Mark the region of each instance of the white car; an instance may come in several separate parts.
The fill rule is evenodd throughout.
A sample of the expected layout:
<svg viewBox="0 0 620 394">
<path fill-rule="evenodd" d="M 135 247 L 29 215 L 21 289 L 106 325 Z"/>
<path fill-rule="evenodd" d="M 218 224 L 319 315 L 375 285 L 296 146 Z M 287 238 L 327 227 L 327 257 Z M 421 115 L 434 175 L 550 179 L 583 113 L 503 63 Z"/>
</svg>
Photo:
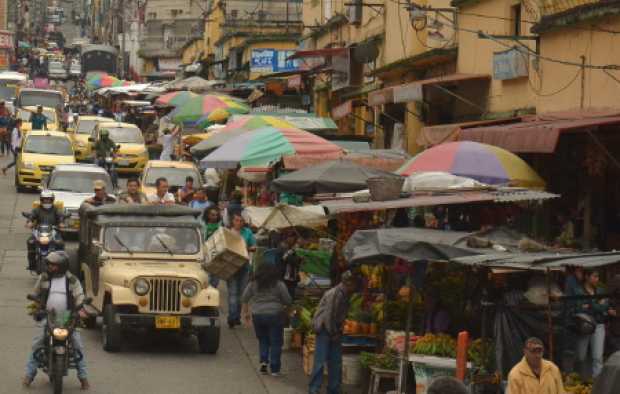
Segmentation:
<svg viewBox="0 0 620 394">
<path fill-rule="evenodd" d="M 93 188 L 94 181 L 101 180 L 105 182 L 107 191 L 112 194 L 114 190 L 109 174 L 101 167 L 90 164 L 64 164 L 56 166 L 47 179 L 44 180 L 42 187 L 53 192 L 56 201 L 60 201 L 64 204 L 65 225 L 61 232 L 66 233 L 76 233 L 79 229 L 79 209 L 83 201 L 94 195 Z"/>
<path fill-rule="evenodd" d="M 69 73 L 70 76 L 73 77 L 77 77 L 81 76 L 81 64 L 77 62 L 72 62 L 70 66 Z"/>
</svg>

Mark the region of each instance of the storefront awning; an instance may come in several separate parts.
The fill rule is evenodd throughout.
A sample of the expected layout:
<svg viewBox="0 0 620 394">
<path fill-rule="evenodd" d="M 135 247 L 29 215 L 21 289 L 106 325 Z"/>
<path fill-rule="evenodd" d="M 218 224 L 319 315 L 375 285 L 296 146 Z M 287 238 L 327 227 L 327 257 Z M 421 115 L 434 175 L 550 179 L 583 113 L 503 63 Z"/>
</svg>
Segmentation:
<svg viewBox="0 0 620 394">
<path fill-rule="evenodd" d="M 422 101 L 423 97 L 423 87 L 426 86 L 451 84 L 477 80 L 484 81 L 490 81 L 490 76 L 486 74 L 470 74 L 457 73 L 416 81 L 406 84 L 386 88 L 369 93 L 368 98 L 369 105 L 379 105 L 391 103 L 401 103 L 413 101 Z"/>
<path fill-rule="evenodd" d="M 553 153 L 556 149 L 560 134 L 567 132 L 586 132 L 604 126 L 613 126 L 620 125 L 620 113 L 608 112 L 609 116 L 591 116 L 595 114 L 603 114 L 600 112 L 575 111 L 570 113 L 545 114 L 537 116 L 523 122 L 504 125 L 472 128 L 461 130 L 459 139 L 484 143 L 500 147 L 515 153 Z"/>
<path fill-rule="evenodd" d="M 486 126 L 501 125 L 520 122 L 523 118 L 519 117 L 514 117 L 512 118 L 490 120 L 485 120 L 437 125 L 423 127 L 416 137 L 416 142 L 418 145 L 427 147 L 437 145 L 445 142 L 449 142 L 458 140 L 461 131 L 469 128 Z"/>
<path fill-rule="evenodd" d="M 292 55 L 288 57 L 288 60 L 305 58 L 322 57 L 332 56 L 346 53 L 351 48 L 341 47 L 336 48 L 327 48 L 311 50 L 303 50 L 297 51 Z"/>
</svg>

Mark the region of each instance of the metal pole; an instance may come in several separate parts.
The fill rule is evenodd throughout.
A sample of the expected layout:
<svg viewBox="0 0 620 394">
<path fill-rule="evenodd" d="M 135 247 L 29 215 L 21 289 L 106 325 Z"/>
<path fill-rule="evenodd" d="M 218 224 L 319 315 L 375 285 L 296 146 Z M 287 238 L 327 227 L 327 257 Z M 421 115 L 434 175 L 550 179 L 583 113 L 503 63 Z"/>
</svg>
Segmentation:
<svg viewBox="0 0 620 394">
<path fill-rule="evenodd" d="M 126 80 L 126 67 L 125 63 L 126 43 L 125 21 L 124 14 L 125 14 L 124 7 L 124 0 L 120 0 L 120 25 L 122 30 L 121 51 L 121 77 Z"/>
<path fill-rule="evenodd" d="M 584 109 L 585 93 L 585 64 L 586 58 L 583 54 L 581 57 L 580 55 L 582 65 L 581 66 L 581 86 L 580 105 L 580 109 Z"/>
<path fill-rule="evenodd" d="M 412 276 L 411 272 L 407 272 L 406 285 L 409 289 L 409 297 L 407 309 L 407 316 L 405 330 L 405 341 L 403 355 L 400 360 L 399 374 L 398 387 L 397 392 L 400 394 L 406 392 L 407 388 L 408 368 L 409 364 L 410 342 L 410 333 L 412 324 L 413 304 L 413 294 L 414 288 L 411 276 Z"/>
</svg>

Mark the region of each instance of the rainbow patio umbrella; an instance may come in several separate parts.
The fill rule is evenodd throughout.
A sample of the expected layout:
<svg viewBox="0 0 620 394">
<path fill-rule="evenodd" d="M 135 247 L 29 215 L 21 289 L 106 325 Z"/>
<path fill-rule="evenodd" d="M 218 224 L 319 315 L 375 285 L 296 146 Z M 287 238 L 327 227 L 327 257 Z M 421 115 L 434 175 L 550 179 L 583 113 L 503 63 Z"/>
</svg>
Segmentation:
<svg viewBox="0 0 620 394">
<path fill-rule="evenodd" d="M 189 100 L 200 96 L 195 93 L 188 91 L 175 91 L 173 92 L 167 93 L 157 98 L 155 102 L 158 104 L 167 105 L 176 107 L 182 105 Z"/>
<path fill-rule="evenodd" d="M 487 184 L 515 186 L 533 188 L 545 188 L 545 182 L 527 163 L 513 153 L 491 145 L 467 141 L 443 143 L 416 155 L 395 172 L 401 175 L 408 176 L 417 172 L 437 171 L 450 173 L 454 175 L 468 177 Z"/>
<path fill-rule="evenodd" d="M 212 123 L 208 118 L 209 114 L 216 110 L 221 109 L 225 110 L 230 114 L 247 114 L 250 108 L 242 102 L 231 97 L 220 95 L 201 95 L 188 100 L 171 112 L 170 116 L 173 122 L 179 124 L 183 124 L 192 127 L 201 128 L 205 128 Z"/>
<path fill-rule="evenodd" d="M 213 168 L 234 169 L 238 166 L 247 167 L 268 167 L 285 156 L 319 157 L 327 160 L 339 158 L 344 154 L 339 146 L 316 135 L 296 128 L 288 128 L 282 129 L 271 127 L 263 127 L 239 135 L 221 146 L 201 160 L 201 167 L 206 168 Z"/>
</svg>

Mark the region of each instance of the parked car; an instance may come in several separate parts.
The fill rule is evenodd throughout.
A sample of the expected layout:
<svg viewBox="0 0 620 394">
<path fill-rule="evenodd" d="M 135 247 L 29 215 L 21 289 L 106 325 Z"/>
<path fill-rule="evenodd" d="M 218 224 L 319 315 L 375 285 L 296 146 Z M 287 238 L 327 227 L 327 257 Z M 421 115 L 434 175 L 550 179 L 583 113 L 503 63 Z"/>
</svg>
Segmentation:
<svg viewBox="0 0 620 394">
<path fill-rule="evenodd" d="M 80 227 L 78 257 L 86 296 L 93 299 L 92 305 L 103 318 L 102 331 L 103 348 L 107 351 L 120 351 L 123 331 L 138 329 L 156 332 L 175 332 L 197 335 L 200 352 L 217 353 L 220 340 L 219 307 L 219 290 L 209 285 L 209 276 L 202 266 L 205 256 L 201 232 L 200 211 L 180 206 L 162 207 L 158 206 L 113 204 L 96 208 L 85 203 L 80 209 Z M 87 325 L 92 326 L 94 322 L 90 321 Z"/>
<path fill-rule="evenodd" d="M 66 233 L 77 233 L 80 225 L 79 216 L 79 209 L 84 200 L 93 195 L 93 185 L 95 181 L 100 180 L 106 183 L 106 190 L 113 196 L 114 190 L 110 177 L 104 169 L 98 166 L 90 164 L 63 164 L 55 167 L 49 176 L 44 179 L 42 186 L 46 189 L 54 192 L 56 200 L 63 202 L 65 217 L 65 225 L 61 232 Z"/>
</svg>

